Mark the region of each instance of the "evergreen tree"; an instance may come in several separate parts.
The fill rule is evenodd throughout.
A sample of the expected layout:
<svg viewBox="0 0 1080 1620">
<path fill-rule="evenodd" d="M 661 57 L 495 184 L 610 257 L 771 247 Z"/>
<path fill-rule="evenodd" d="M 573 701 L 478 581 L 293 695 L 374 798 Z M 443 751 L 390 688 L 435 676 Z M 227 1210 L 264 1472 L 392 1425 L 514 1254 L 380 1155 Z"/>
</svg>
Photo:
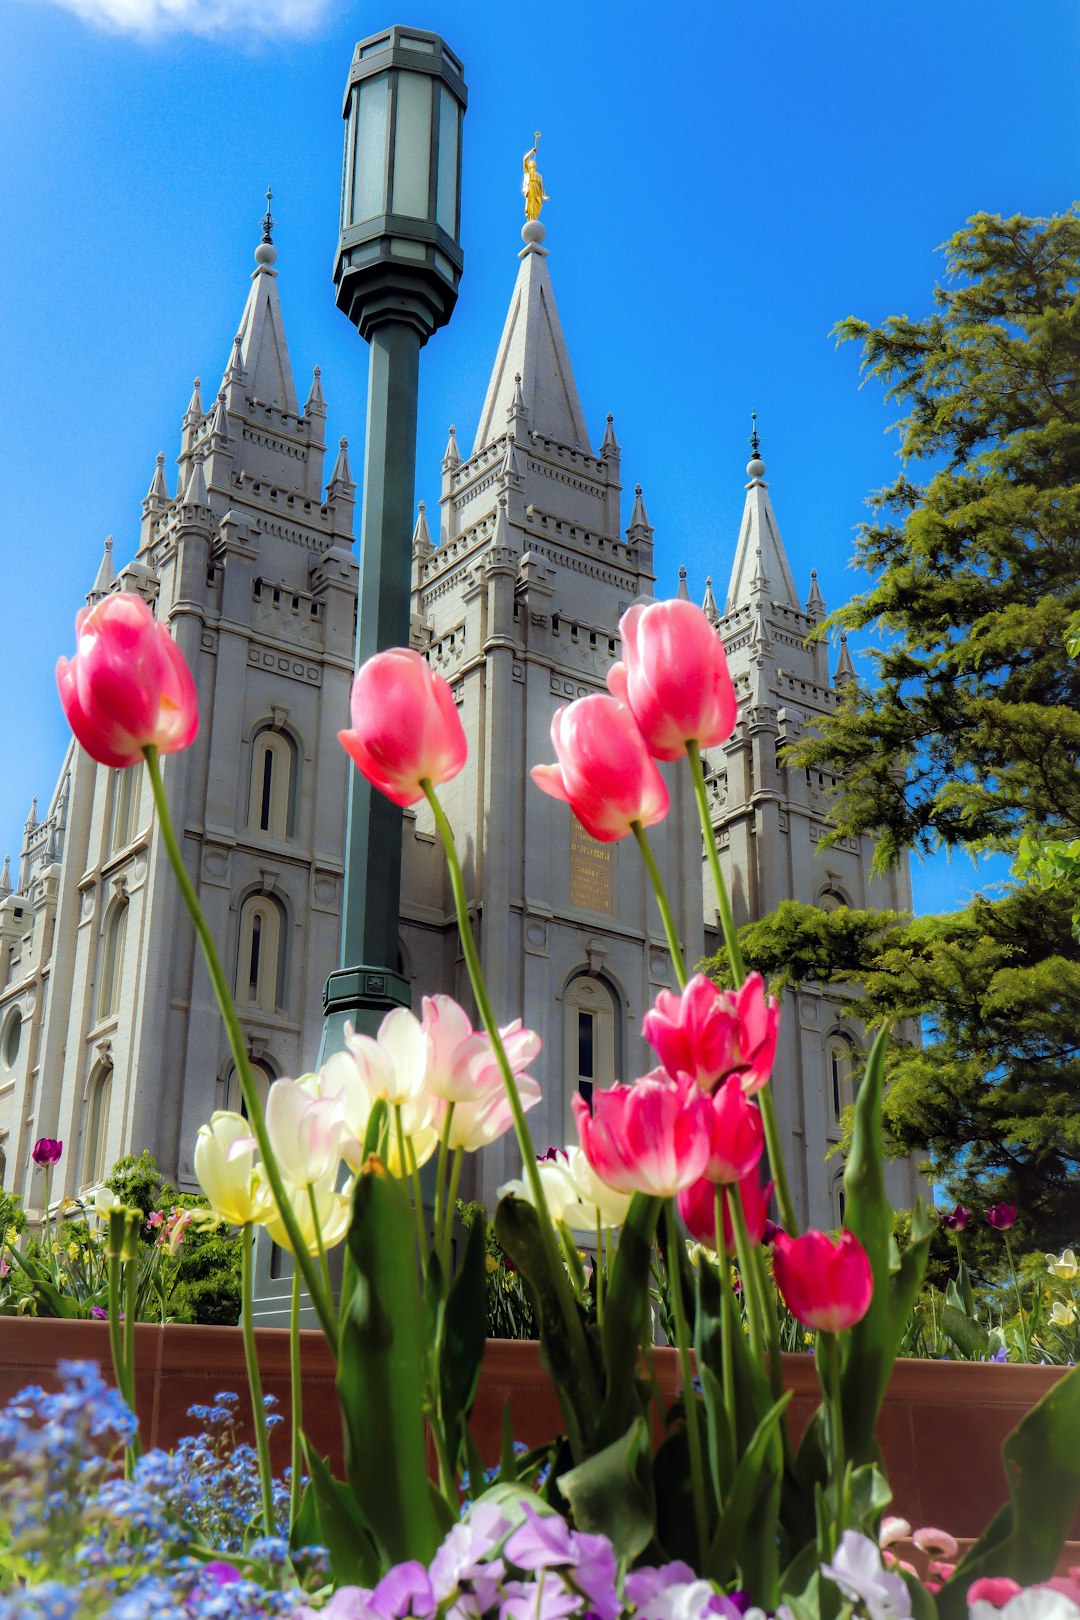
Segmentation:
<svg viewBox="0 0 1080 1620">
<path fill-rule="evenodd" d="M 901 408 L 901 474 L 873 498 L 856 557 L 874 583 L 829 622 L 879 632 L 871 682 L 849 682 L 834 713 L 796 750 L 799 764 L 831 770 L 843 783 L 831 812 L 835 839 L 872 833 L 882 869 L 907 850 L 1058 851 L 1080 837 L 1080 667 L 1065 651 L 1080 605 L 1080 219 L 1075 210 L 1046 220 L 977 215 L 947 245 L 947 277 L 928 319 L 890 318 L 878 327 L 850 317 L 837 328 L 840 339 L 862 343 L 863 368 Z M 1025 1210 L 1030 1234 L 1049 1246 L 1080 1237 L 1080 966 L 1068 887 L 1041 881 L 1014 884 L 999 899 L 978 899 L 956 916 L 916 920 L 788 906 L 747 933 L 749 957 L 788 975 L 854 985 L 869 1023 L 899 1016 L 925 1019 L 927 1046 L 895 1049 L 887 1114 L 891 1145 L 898 1152 L 929 1149 L 936 1178 L 969 1204 L 1001 1197 Z"/>
</svg>

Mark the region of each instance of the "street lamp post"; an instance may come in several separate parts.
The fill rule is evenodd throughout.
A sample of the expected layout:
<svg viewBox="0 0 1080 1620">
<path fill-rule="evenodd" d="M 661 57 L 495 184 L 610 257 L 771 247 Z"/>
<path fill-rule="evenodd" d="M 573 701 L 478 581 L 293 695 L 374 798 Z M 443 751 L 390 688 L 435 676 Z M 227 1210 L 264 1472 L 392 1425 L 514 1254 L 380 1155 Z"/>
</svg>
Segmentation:
<svg viewBox="0 0 1080 1620">
<path fill-rule="evenodd" d="M 461 62 L 438 35 L 397 25 L 361 41 L 355 48 L 344 100 L 346 127 L 339 242 L 334 271 L 337 303 L 370 346 L 368 407 L 362 507 L 360 587 L 356 643 L 356 666 L 379 649 L 408 645 L 419 357 L 423 344 L 453 313 L 463 261 L 459 240 L 462 117 L 468 100 Z M 410 987 L 398 969 L 402 813 L 350 767 L 340 968 L 329 976 L 324 993 L 325 1016 L 319 1062 L 344 1046 L 345 1021 L 370 1034 L 390 1008 L 410 1003 Z M 289 1319 L 291 1261 L 277 1269 L 272 1246 L 262 1233 L 256 1256 L 255 1315 L 263 1324 L 286 1325 Z M 305 1304 L 304 1325 L 314 1325 L 314 1312 Z"/>
<path fill-rule="evenodd" d="M 334 274 L 338 305 L 370 345 L 368 409 L 362 510 L 360 591 L 356 645 L 356 666 L 378 650 L 408 645 L 410 622 L 410 543 L 413 524 L 419 351 L 433 332 L 448 321 L 456 303 L 463 258 L 459 237 L 462 120 L 467 101 L 462 64 L 438 35 L 397 25 L 360 42 L 355 49 L 342 109 L 346 124 L 340 236 Z M 346 1019 L 372 1034 L 387 1009 L 410 1002 L 409 986 L 398 969 L 402 811 L 372 789 L 359 772 L 350 771 L 340 969 L 330 975 L 324 994 L 323 1056 L 341 1048 Z"/>
</svg>

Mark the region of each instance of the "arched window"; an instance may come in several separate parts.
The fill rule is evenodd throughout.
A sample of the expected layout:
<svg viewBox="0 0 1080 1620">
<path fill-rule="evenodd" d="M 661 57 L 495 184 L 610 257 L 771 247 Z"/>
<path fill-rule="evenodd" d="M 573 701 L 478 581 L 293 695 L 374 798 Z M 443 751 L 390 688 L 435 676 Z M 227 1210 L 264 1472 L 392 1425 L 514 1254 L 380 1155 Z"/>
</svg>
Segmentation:
<svg viewBox="0 0 1080 1620">
<path fill-rule="evenodd" d="M 850 1041 L 842 1034 L 832 1034 L 827 1041 L 827 1080 L 833 1124 L 839 1125 L 845 1108 L 849 1107 L 854 1101 L 853 1064 L 853 1050 Z"/>
<path fill-rule="evenodd" d="M 270 895 L 258 894 L 249 897 L 241 907 L 236 986 L 237 1001 L 242 1005 L 261 1008 L 264 1012 L 275 1013 L 284 1003 L 285 965 L 285 916 L 282 904 Z"/>
<path fill-rule="evenodd" d="M 127 767 L 115 772 L 112 833 L 112 848 L 116 851 L 127 846 L 135 836 L 138 826 L 139 799 L 142 773 L 137 767 Z"/>
<path fill-rule="evenodd" d="M 570 1099 L 577 1092 L 591 1105 L 594 1089 L 606 1089 L 615 1082 L 617 1067 L 618 1010 L 615 994 L 604 981 L 592 975 L 580 975 L 571 981 L 565 995 L 564 1047 L 566 1080 L 565 1086 L 567 1126 L 571 1130 Z"/>
<path fill-rule="evenodd" d="M 126 899 L 117 902 L 109 913 L 105 925 L 101 949 L 97 1016 L 98 1020 L 113 1016 L 118 1008 L 122 977 L 124 952 L 128 915 L 128 904 Z"/>
<path fill-rule="evenodd" d="M 238 1075 L 234 1067 L 229 1074 L 225 1087 L 224 1109 L 238 1113 L 247 1119 L 248 1111 L 243 1096 Z M 252 1075 L 260 1102 L 264 1108 L 272 1078 L 269 1070 L 265 1064 L 252 1060 L 251 1065 Z"/>
<path fill-rule="evenodd" d="M 833 1205 L 833 1212 L 836 1226 L 842 1227 L 844 1223 L 846 1204 L 846 1197 L 844 1185 L 843 1172 L 841 1171 L 834 1177 L 832 1189 Z"/>
<path fill-rule="evenodd" d="M 265 727 L 256 733 L 252 746 L 247 823 L 250 830 L 281 841 L 293 836 L 296 793 L 297 763 L 296 748 L 289 736 L 270 727 Z"/>
<path fill-rule="evenodd" d="M 113 1073 L 111 1064 L 107 1062 L 101 1065 L 92 1078 L 85 1105 L 82 1162 L 82 1184 L 87 1185 L 102 1181 L 108 1169 L 107 1158 L 108 1133 Z"/>
<path fill-rule="evenodd" d="M 849 903 L 845 894 L 835 884 L 831 884 L 818 895 L 817 906 L 825 912 L 834 912 L 848 907 Z"/>
<path fill-rule="evenodd" d="M 4 1143 L 0 1142 L 0 1189 L 2 1189 L 5 1181 L 7 1160 L 6 1148 Z"/>
</svg>

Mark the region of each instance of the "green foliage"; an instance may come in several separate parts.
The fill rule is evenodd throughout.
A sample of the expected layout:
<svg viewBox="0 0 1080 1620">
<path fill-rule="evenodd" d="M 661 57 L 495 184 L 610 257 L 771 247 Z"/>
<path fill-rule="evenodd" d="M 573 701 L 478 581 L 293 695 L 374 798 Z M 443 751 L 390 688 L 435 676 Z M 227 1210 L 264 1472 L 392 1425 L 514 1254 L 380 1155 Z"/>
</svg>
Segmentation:
<svg viewBox="0 0 1080 1620">
<path fill-rule="evenodd" d="M 539 1328 L 536 1316 L 519 1274 L 510 1264 L 492 1223 L 487 1223 L 485 1207 L 477 1202 L 466 1203 L 459 1200 L 456 1205 L 457 1217 L 468 1233 L 481 1217 L 485 1221 L 486 1333 L 489 1338 L 533 1340 L 539 1338 Z"/>
</svg>

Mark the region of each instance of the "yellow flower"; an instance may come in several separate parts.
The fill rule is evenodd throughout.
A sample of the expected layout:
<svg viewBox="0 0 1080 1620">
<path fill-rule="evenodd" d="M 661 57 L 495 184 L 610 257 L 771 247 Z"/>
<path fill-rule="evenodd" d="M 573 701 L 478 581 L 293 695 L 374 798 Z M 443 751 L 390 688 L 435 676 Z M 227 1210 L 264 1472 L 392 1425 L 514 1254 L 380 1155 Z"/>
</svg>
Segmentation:
<svg viewBox="0 0 1080 1620">
<path fill-rule="evenodd" d="M 497 1257 L 493 1254 L 488 1253 L 485 1257 L 485 1271 L 490 1275 L 498 1271 L 499 1267 L 499 1263 Z"/>
<path fill-rule="evenodd" d="M 5 1234 L 5 1241 L 9 1246 L 13 1246 L 17 1243 L 19 1234 L 16 1226 L 10 1225 Z"/>
<path fill-rule="evenodd" d="M 54 1241 L 52 1245 L 52 1252 L 54 1256 L 59 1257 L 61 1251 L 59 1243 Z"/>
<path fill-rule="evenodd" d="M 1051 1308 L 1050 1317 L 1055 1326 L 1062 1327 L 1071 1326 L 1076 1320 L 1076 1307 L 1071 1303 L 1063 1303 L 1057 1300 Z"/>
<path fill-rule="evenodd" d="M 1073 1280 L 1077 1275 L 1079 1267 L 1076 1255 L 1072 1249 L 1064 1249 L 1060 1256 L 1056 1256 L 1049 1254 L 1045 1255 L 1046 1264 L 1051 1274 L 1062 1280 Z"/>
<path fill-rule="evenodd" d="M 78 1243 L 72 1240 L 67 1247 L 67 1255 L 69 1260 L 73 1262 L 79 1257 L 80 1252 Z"/>
</svg>

